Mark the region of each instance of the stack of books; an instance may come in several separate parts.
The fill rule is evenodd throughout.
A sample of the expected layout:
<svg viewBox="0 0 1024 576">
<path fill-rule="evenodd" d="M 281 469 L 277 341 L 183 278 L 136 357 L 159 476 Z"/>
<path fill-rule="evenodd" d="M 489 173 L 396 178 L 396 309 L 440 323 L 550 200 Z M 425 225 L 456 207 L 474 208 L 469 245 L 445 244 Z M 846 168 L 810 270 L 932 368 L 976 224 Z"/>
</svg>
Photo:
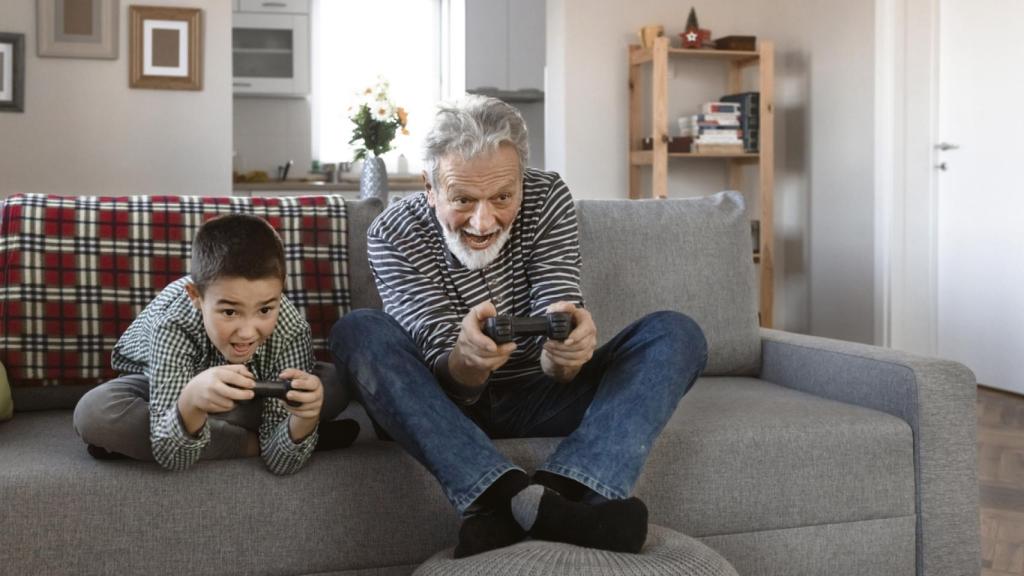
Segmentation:
<svg viewBox="0 0 1024 576">
<path fill-rule="evenodd" d="M 686 117 L 682 117 L 678 119 L 681 136 L 693 138 L 692 153 L 712 153 L 721 154 L 744 153 L 743 131 L 741 123 L 741 103 L 720 101 L 704 103 L 701 109 L 701 113 Z"/>
<path fill-rule="evenodd" d="M 759 149 L 759 92 L 745 92 L 723 96 L 719 99 L 723 102 L 739 104 L 740 108 L 740 127 L 741 125 L 744 151 L 750 153 L 757 153 Z"/>
</svg>

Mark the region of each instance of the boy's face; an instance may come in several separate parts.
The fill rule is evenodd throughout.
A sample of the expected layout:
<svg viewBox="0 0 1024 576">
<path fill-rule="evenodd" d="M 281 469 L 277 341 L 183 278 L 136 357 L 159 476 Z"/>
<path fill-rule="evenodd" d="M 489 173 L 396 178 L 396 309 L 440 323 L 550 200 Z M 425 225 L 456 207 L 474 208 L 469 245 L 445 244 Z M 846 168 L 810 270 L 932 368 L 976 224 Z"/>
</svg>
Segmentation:
<svg viewBox="0 0 1024 576">
<path fill-rule="evenodd" d="M 249 361 L 258 347 L 269 338 L 278 320 L 283 286 L 279 278 L 253 280 L 237 277 L 220 278 L 208 286 L 202 296 L 192 283 L 185 286 L 194 306 L 201 312 L 206 333 L 216 348 L 230 364 L 243 364 Z"/>
</svg>

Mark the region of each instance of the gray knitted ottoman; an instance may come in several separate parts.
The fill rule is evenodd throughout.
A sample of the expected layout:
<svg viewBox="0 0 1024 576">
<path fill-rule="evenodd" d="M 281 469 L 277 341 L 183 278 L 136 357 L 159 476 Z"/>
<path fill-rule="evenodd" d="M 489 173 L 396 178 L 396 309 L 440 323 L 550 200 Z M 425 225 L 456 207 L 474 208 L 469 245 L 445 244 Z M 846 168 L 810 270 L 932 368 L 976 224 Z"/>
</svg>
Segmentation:
<svg viewBox="0 0 1024 576">
<path fill-rule="evenodd" d="M 646 544 L 640 554 L 617 553 L 543 541 L 528 541 L 458 560 L 452 559 L 452 549 L 443 550 L 425 562 L 414 572 L 415 576 L 617 576 L 738 576 L 733 567 L 723 558 L 701 542 L 664 527 L 650 525 Z"/>
</svg>

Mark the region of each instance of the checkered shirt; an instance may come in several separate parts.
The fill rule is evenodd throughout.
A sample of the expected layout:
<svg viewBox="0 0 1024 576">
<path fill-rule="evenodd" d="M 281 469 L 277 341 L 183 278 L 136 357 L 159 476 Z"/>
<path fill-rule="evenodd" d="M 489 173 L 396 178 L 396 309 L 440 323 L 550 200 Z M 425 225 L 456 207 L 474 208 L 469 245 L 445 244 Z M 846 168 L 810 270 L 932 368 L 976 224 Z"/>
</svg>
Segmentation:
<svg viewBox="0 0 1024 576">
<path fill-rule="evenodd" d="M 193 464 L 210 441 L 209 420 L 194 438 L 184 428 L 177 406 L 178 398 L 187 384 L 198 374 L 209 368 L 229 364 L 207 336 L 200 311 L 194 307 L 185 289 L 190 277 L 184 277 L 170 284 L 143 310 L 117 342 L 112 355 L 112 368 L 122 373 L 143 374 L 149 379 L 151 440 L 154 457 L 159 464 L 170 470 L 184 470 Z M 270 337 L 257 349 L 251 361 L 246 365 L 257 379 L 274 379 L 287 367 L 312 372 L 313 364 L 310 326 L 287 297 L 282 296 L 278 322 Z M 316 431 L 300 443 L 294 443 L 289 436 L 288 414 L 282 400 L 268 398 L 263 401 L 259 438 L 261 455 L 268 469 L 275 474 L 291 474 L 301 468 L 308 459 L 317 441 Z"/>
</svg>

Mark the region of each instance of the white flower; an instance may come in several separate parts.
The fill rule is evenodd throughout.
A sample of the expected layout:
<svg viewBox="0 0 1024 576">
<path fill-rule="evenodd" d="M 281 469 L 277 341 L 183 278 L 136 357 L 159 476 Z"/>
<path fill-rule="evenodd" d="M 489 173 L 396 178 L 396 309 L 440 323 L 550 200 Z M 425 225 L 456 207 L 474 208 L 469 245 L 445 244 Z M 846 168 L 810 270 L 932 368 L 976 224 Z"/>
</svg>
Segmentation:
<svg viewBox="0 0 1024 576">
<path fill-rule="evenodd" d="M 372 116 L 379 121 L 387 121 L 393 116 L 393 112 L 389 103 L 383 102 L 385 103 L 378 103 L 371 107 Z"/>
</svg>

